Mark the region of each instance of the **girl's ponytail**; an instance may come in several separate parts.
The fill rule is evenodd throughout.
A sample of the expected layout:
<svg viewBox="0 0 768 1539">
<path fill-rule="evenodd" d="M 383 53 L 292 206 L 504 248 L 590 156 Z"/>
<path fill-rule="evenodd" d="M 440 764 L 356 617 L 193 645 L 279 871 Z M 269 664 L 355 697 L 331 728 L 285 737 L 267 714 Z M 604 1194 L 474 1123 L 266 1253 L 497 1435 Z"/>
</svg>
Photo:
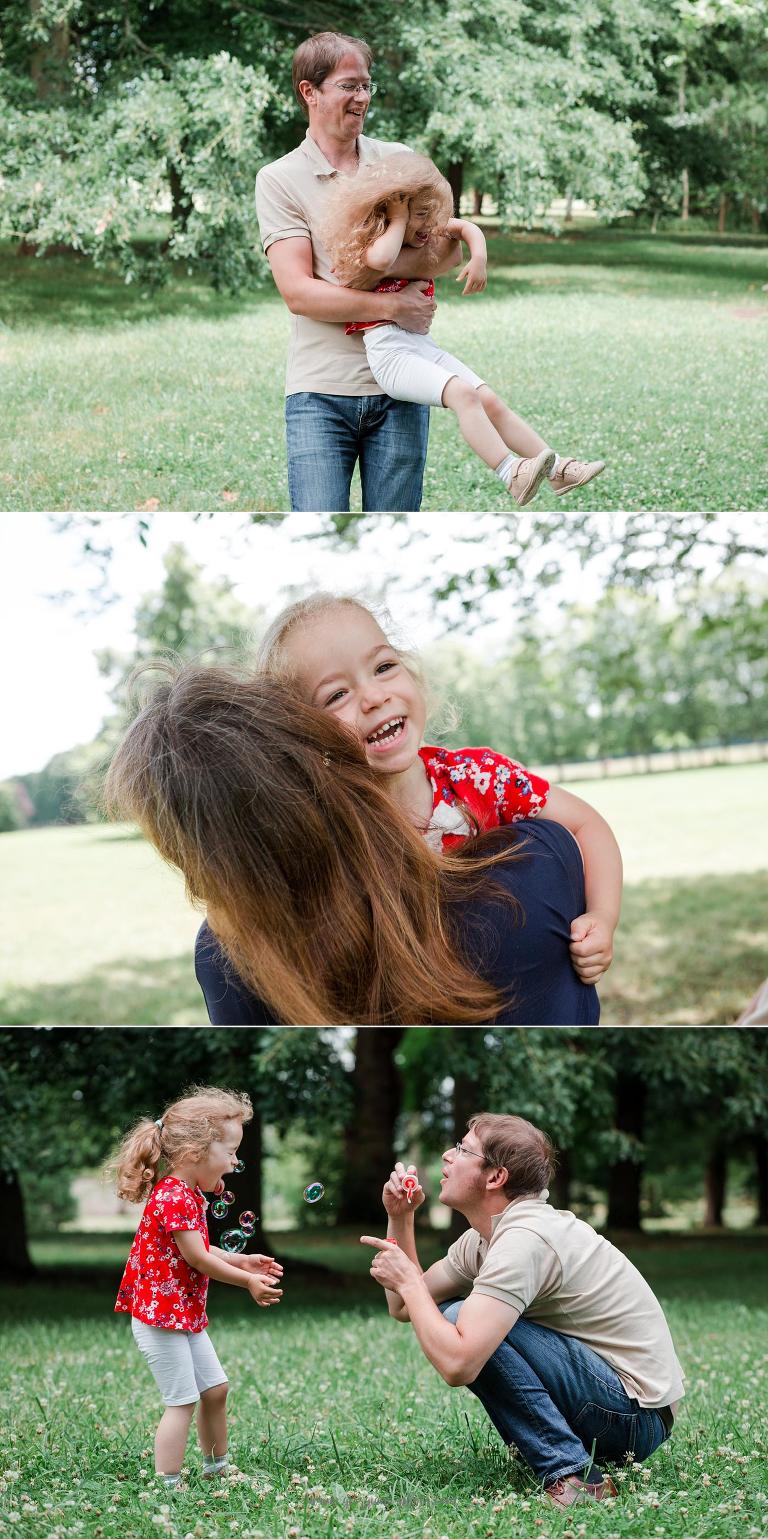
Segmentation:
<svg viewBox="0 0 768 1539">
<path fill-rule="evenodd" d="M 123 1200 L 133 1202 L 143 1202 L 156 1183 L 158 1169 L 163 1159 L 162 1128 L 157 1123 L 143 1118 L 124 1138 L 114 1162 L 116 1174 L 117 1195 Z"/>
</svg>

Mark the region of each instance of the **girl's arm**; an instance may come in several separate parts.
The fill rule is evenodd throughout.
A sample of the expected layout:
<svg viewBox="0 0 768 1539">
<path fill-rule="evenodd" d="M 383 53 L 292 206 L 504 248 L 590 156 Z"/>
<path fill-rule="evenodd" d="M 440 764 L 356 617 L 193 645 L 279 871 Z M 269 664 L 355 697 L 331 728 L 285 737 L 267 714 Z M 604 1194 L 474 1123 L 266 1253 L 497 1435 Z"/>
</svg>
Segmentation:
<svg viewBox="0 0 768 1539">
<path fill-rule="evenodd" d="M 235 1266 L 215 1248 L 211 1251 L 206 1249 L 202 1235 L 196 1230 L 184 1231 L 175 1231 L 172 1237 L 180 1253 L 189 1266 L 210 1277 L 248 1290 L 255 1302 L 263 1305 L 278 1302 L 283 1292 L 274 1287 L 270 1281 L 262 1276 Z"/>
<path fill-rule="evenodd" d="M 409 216 L 408 199 L 399 194 L 389 200 L 386 211 L 387 227 L 382 233 L 365 251 L 365 264 L 378 272 L 387 271 L 401 252 Z"/>
<path fill-rule="evenodd" d="M 582 982 L 594 983 L 609 966 L 613 955 L 613 935 L 619 920 L 623 874 L 620 850 L 609 825 L 596 810 L 581 798 L 553 786 L 540 817 L 560 823 L 574 835 L 581 849 L 585 872 L 586 912 L 573 921 L 571 928 L 571 955 L 574 968 Z"/>
<path fill-rule="evenodd" d="M 470 221 L 459 219 L 451 219 L 446 226 L 447 237 L 463 241 L 469 252 L 469 260 L 457 275 L 456 282 L 466 279 L 463 294 L 479 292 L 485 289 L 487 282 L 487 248 L 485 238 L 480 228 Z"/>
</svg>

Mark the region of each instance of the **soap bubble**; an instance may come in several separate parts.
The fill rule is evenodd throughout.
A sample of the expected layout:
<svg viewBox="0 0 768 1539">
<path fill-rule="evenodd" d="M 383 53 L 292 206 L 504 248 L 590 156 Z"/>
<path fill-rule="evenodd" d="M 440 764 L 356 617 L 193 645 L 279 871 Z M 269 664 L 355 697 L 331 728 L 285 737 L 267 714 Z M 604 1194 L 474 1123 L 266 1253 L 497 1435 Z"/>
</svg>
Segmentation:
<svg viewBox="0 0 768 1539">
<path fill-rule="evenodd" d="M 223 1219 L 227 1217 L 228 1209 L 228 1205 L 220 1197 L 211 1205 L 211 1214 L 217 1219 Z"/>
<path fill-rule="evenodd" d="M 228 1206 L 232 1205 L 235 1201 L 235 1195 L 229 1189 L 224 1189 L 221 1195 L 221 1200 Z"/>
<path fill-rule="evenodd" d="M 239 1159 L 235 1162 L 234 1169 L 234 1173 L 239 1174 L 243 1172 L 245 1168 L 244 1160 Z"/>
<path fill-rule="evenodd" d="M 256 1219 L 255 1213 L 251 1210 L 245 1210 L 239 1214 L 238 1222 L 242 1230 L 247 1233 L 252 1232 L 255 1227 Z"/>
<path fill-rule="evenodd" d="M 224 1249 L 229 1252 L 240 1252 L 245 1249 L 247 1242 L 247 1236 L 240 1228 L 234 1228 L 224 1232 L 221 1236 L 221 1244 Z"/>
<path fill-rule="evenodd" d="M 312 1182 L 304 1189 L 303 1196 L 305 1202 L 312 1204 L 318 1201 L 323 1197 L 325 1189 L 323 1184 L 319 1182 Z"/>
</svg>

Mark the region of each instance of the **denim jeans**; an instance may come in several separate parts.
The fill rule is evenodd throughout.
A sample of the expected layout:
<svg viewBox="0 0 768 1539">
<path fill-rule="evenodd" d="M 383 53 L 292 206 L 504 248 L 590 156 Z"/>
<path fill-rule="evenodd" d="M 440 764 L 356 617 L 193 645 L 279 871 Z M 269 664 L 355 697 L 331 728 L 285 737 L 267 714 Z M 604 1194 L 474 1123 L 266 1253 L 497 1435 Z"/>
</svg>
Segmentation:
<svg viewBox="0 0 768 1539">
<path fill-rule="evenodd" d="M 339 396 L 300 391 L 286 397 L 286 427 L 289 491 L 292 511 L 347 511 L 349 507 L 350 484 L 356 461 L 360 463 L 363 511 L 412 512 L 420 508 L 429 426 L 429 408 L 385 396 Z"/>
<path fill-rule="evenodd" d="M 515 1447 L 545 1487 L 573 1473 L 595 1482 L 603 1479 L 598 1460 L 621 1464 L 629 1454 L 639 1462 L 650 1456 L 668 1435 L 658 1411 L 644 1409 L 628 1395 L 614 1370 L 594 1351 L 579 1340 L 530 1321 L 520 1318 L 469 1388 L 478 1397 L 504 1442 Z M 439 1304 L 445 1317 L 454 1324 L 463 1301 L 457 1300 Z"/>
</svg>

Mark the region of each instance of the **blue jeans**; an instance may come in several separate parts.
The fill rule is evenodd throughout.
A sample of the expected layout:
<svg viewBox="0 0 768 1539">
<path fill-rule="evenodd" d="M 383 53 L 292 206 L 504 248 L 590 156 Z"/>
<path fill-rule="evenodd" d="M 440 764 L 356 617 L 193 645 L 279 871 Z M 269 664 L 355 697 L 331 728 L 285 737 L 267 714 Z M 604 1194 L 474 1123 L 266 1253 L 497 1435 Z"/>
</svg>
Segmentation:
<svg viewBox="0 0 768 1539">
<path fill-rule="evenodd" d="M 409 402 L 398 401 L 386 395 L 339 396 L 300 391 L 286 397 L 286 429 L 290 502 L 293 511 L 348 511 L 351 476 L 359 458 L 363 511 L 412 512 L 420 508 L 429 426 L 429 408 Z"/>
<path fill-rule="evenodd" d="M 573 1473 L 594 1482 L 602 1480 L 602 1471 L 593 1458 L 621 1464 L 630 1453 L 639 1463 L 650 1456 L 669 1434 L 658 1411 L 644 1409 L 626 1392 L 616 1373 L 600 1356 L 582 1342 L 521 1317 L 469 1387 L 479 1399 L 506 1445 L 514 1445 L 544 1487 Z M 456 1322 L 462 1300 L 440 1303 L 440 1310 L 452 1324 Z"/>
</svg>

